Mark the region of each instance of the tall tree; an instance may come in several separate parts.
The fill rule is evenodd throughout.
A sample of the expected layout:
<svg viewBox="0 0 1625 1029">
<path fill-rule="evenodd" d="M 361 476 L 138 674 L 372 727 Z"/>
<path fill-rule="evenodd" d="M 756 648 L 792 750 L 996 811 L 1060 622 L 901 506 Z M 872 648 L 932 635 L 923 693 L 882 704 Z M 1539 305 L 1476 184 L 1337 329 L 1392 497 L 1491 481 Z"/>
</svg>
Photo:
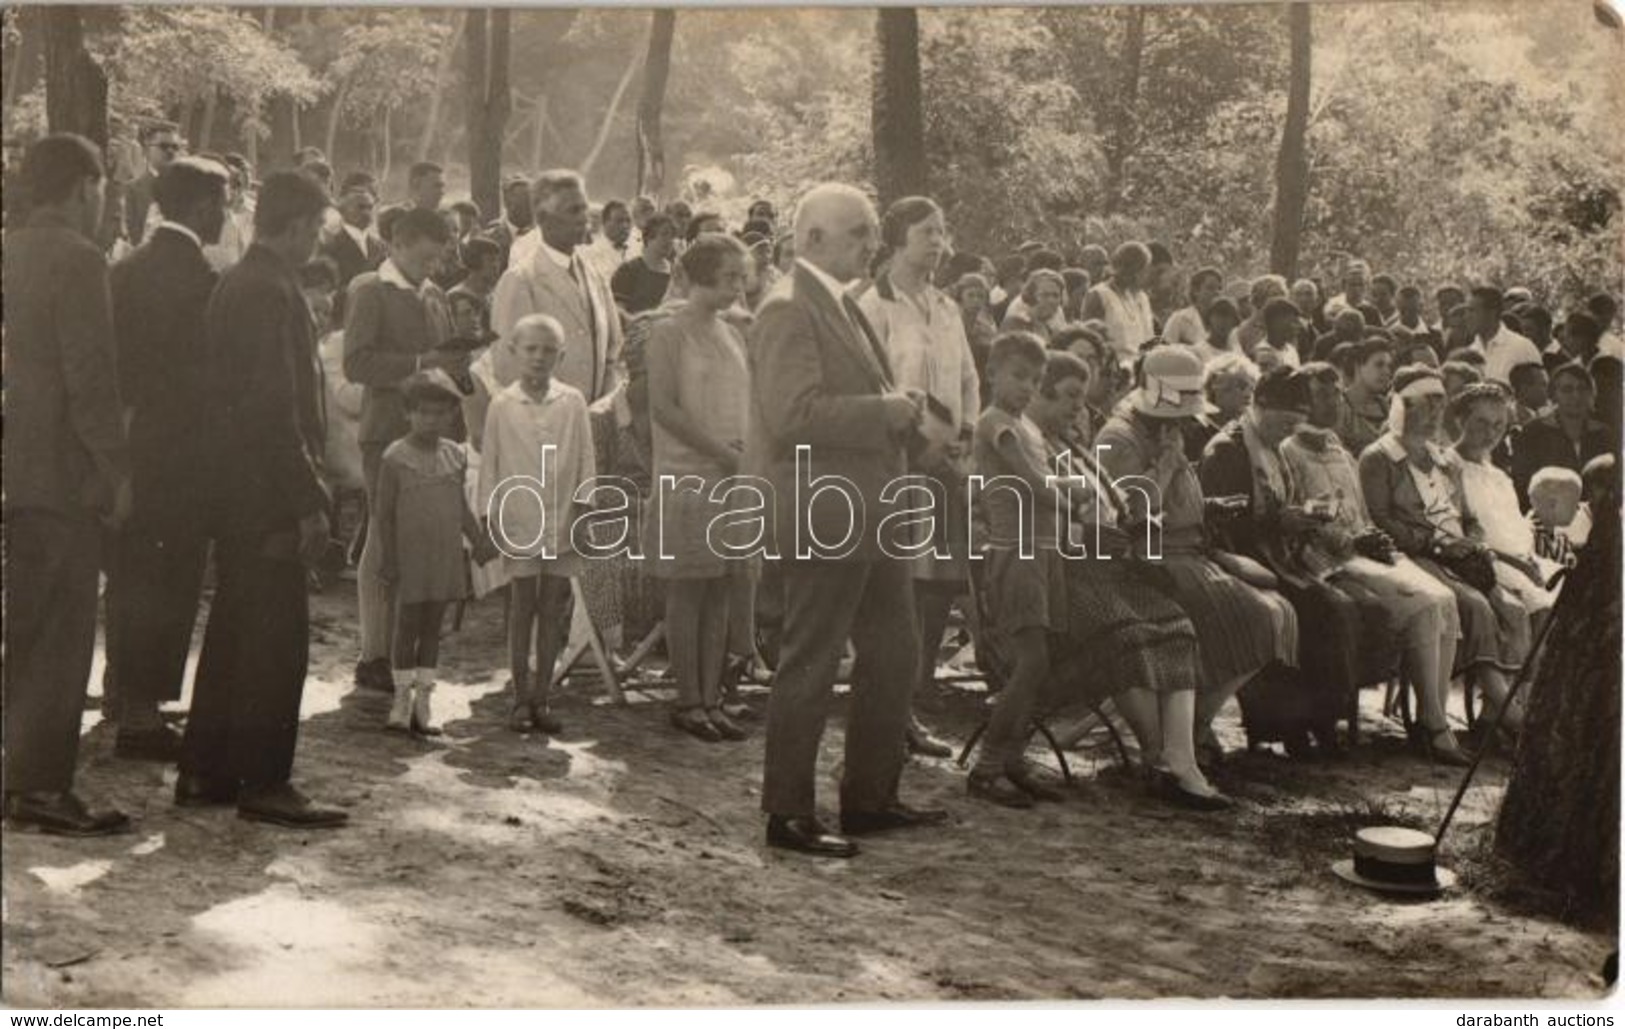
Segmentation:
<svg viewBox="0 0 1625 1029">
<path fill-rule="evenodd" d="M 416 161 L 428 161 L 439 126 L 442 97 L 449 87 L 453 59 L 462 36 L 467 11 L 459 9 L 452 14 L 451 29 L 445 39 L 437 63 L 433 85 L 428 94 L 429 106 L 423 131 L 416 150 Z"/>
<path fill-rule="evenodd" d="M 1270 264 L 1271 272 L 1291 278 L 1297 277 L 1303 218 L 1308 196 L 1309 164 L 1307 150 L 1307 138 L 1312 72 L 1311 66 L 1312 44 L 1311 6 L 1304 2 L 1290 4 L 1288 15 L 1290 38 L 1290 62 L 1287 109 L 1276 165 Z"/>
<path fill-rule="evenodd" d="M 50 132 L 72 132 L 84 136 L 104 149 L 108 141 L 108 81 L 105 72 L 86 47 L 84 27 L 79 7 L 53 5 L 43 9 L 45 33 L 46 99 L 47 122 Z"/>
<path fill-rule="evenodd" d="M 504 8 L 470 10 L 464 25 L 466 56 L 467 134 L 472 199 L 482 212 L 499 212 L 501 208 L 501 164 L 506 125 L 511 109 L 509 76 L 511 26 L 510 11 Z"/>
<path fill-rule="evenodd" d="M 1145 44 L 1147 8 L 1136 4 L 1123 13 L 1126 23 L 1120 62 L 1122 70 L 1120 83 L 1111 101 L 1109 138 L 1106 145 L 1107 179 L 1104 197 L 1104 209 L 1107 214 L 1115 213 L 1122 204 L 1127 161 L 1137 142 L 1139 131 L 1137 112 Z"/>
<path fill-rule="evenodd" d="M 1617 931 L 1620 855 L 1621 576 L 1620 511 L 1617 486 L 1595 489 L 1596 525 L 1553 610 L 1549 638 L 1531 684 L 1526 719 L 1496 827 L 1495 848 L 1532 886 L 1556 897 L 1569 919 Z"/>
<path fill-rule="evenodd" d="M 670 67 L 676 12 L 670 8 L 654 10 L 637 115 L 637 175 L 635 192 L 640 195 L 648 193 L 658 196 L 665 182 L 665 155 L 661 119 Z"/>
<path fill-rule="evenodd" d="M 914 8 L 882 8 L 877 12 L 875 62 L 872 90 L 872 119 L 875 183 L 882 205 L 904 196 L 926 193 L 927 187 L 918 13 Z"/>
</svg>

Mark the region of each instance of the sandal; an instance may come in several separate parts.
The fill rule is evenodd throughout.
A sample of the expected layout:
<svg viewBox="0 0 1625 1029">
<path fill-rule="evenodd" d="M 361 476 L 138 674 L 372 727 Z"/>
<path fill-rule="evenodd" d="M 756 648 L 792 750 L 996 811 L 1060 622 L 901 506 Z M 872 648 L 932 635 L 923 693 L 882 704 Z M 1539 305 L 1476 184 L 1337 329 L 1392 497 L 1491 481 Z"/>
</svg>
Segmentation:
<svg viewBox="0 0 1625 1029">
<path fill-rule="evenodd" d="M 1471 765 L 1472 759 L 1460 746 L 1452 730 L 1446 728 L 1429 732 L 1425 740 L 1425 752 L 1430 759 L 1436 762 L 1457 767 L 1465 767 Z"/>
<path fill-rule="evenodd" d="M 705 716 L 722 739 L 735 741 L 747 739 L 748 734 L 744 729 L 732 721 L 721 707 L 706 710 Z"/>
<path fill-rule="evenodd" d="M 703 709 L 699 707 L 676 709 L 671 716 L 671 722 L 673 726 L 698 739 L 708 742 L 720 742 L 723 737 L 707 717 Z"/>
</svg>

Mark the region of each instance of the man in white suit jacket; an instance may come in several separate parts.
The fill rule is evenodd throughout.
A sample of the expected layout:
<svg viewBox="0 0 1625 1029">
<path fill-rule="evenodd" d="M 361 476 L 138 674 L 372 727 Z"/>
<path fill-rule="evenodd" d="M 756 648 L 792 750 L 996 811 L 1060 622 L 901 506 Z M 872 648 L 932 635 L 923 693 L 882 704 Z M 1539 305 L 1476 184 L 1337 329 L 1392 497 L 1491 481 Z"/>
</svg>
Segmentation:
<svg viewBox="0 0 1625 1029">
<path fill-rule="evenodd" d="M 532 198 L 540 239 L 523 258 L 512 262 L 497 284 L 492 299 L 491 328 L 506 342 L 519 319 L 538 312 L 555 318 L 565 330 L 565 350 L 555 375 L 561 381 L 579 390 L 590 403 L 611 392 L 618 381 L 622 332 L 619 316 L 608 284 L 577 249 L 588 233 L 589 203 L 583 179 L 571 170 L 542 172 L 531 185 Z"/>
</svg>

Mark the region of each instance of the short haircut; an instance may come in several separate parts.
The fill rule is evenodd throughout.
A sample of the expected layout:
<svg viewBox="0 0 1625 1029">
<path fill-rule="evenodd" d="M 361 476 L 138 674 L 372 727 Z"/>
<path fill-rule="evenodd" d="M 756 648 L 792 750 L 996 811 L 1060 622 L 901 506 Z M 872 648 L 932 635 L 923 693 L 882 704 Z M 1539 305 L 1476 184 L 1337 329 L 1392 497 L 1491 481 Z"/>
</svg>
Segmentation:
<svg viewBox="0 0 1625 1029">
<path fill-rule="evenodd" d="M 1079 297 L 1090 288 L 1092 281 L 1090 274 L 1086 269 L 1069 267 L 1062 270 L 1063 280 L 1070 296 Z"/>
<path fill-rule="evenodd" d="M 183 157 L 177 159 L 164 169 L 153 184 L 153 197 L 165 219 L 178 220 L 194 205 L 205 200 L 218 199 L 223 202 L 230 183 L 230 174 L 223 164 L 195 157 Z"/>
<path fill-rule="evenodd" d="M 548 207 L 560 193 L 571 190 L 579 190 L 585 193 L 585 182 L 580 174 L 570 169 L 552 169 L 541 173 L 532 181 L 530 189 L 532 202 L 535 207 L 542 208 Z"/>
<path fill-rule="evenodd" d="M 1025 268 L 1029 273 L 1035 270 L 1051 270 L 1059 272 L 1065 267 L 1066 262 L 1064 256 L 1055 250 L 1046 248 L 1040 248 L 1027 255 Z"/>
<path fill-rule="evenodd" d="M 1135 241 L 1129 241 L 1120 245 L 1112 252 L 1111 259 L 1112 266 L 1131 266 L 1143 269 L 1149 266 L 1152 256 L 1150 250 L 1145 244 Z"/>
<path fill-rule="evenodd" d="M 741 237 L 754 233 L 759 235 L 765 239 L 772 239 L 776 234 L 773 223 L 761 218 L 749 218 L 740 231 Z"/>
<path fill-rule="evenodd" d="M 1028 273 L 1020 294 L 1023 301 L 1028 304 L 1032 304 L 1035 300 L 1038 285 L 1047 281 L 1059 286 L 1064 295 L 1066 287 L 1064 278 L 1059 271 L 1046 268 L 1039 268 Z"/>
<path fill-rule="evenodd" d="M 1571 469 L 1561 466 L 1552 465 L 1541 468 L 1534 473 L 1529 482 L 1527 492 L 1531 501 L 1542 495 L 1556 494 L 1560 492 L 1576 499 L 1583 493 L 1583 482 L 1580 474 Z"/>
<path fill-rule="evenodd" d="M 503 256 L 502 249 L 495 241 L 483 236 L 476 236 L 462 245 L 461 261 L 464 268 L 470 271 L 476 270 L 489 260 L 501 261 Z"/>
<path fill-rule="evenodd" d="M 1481 286 L 1471 290 L 1471 297 L 1478 301 L 1488 309 L 1499 312 L 1503 302 L 1503 296 L 1500 290 L 1493 287 Z"/>
<path fill-rule="evenodd" d="M 1352 344 L 1355 363 L 1354 368 L 1362 367 L 1376 357 L 1385 354 L 1390 356 L 1394 354 L 1395 349 L 1392 343 L 1386 339 L 1374 336 L 1369 337 Z"/>
<path fill-rule="evenodd" d="M 1543 363 L 1526 361 L 1513 366 L 1508 373 L 1509 382 L 1514 391 L 1520 390 L 1535 381 L 1535 376 L 1545 377 L 1546 371 Z"/>
<path fill-rule="evenodd" d="M 326 155 L 322 149 L 314 146 L 308 146 L 297 149 L 294 155 L 294 161 L 297 166 L 301 167 L 312 161 L 325 161 Z"/>
<path fill-rule="evenodd" d="M 435 174 L 443 174 L 444 170 L 441 166 L 432 162 L 416 162 L 410 168 L 408 174 L 408 181 L 409 187 L 414 187 L 424 180 Z"/>
<path fill-rule="evenodd" d="M 1223 282 L 1223 274 L 1219 268 L 1211 266 L 1201 267 L 1188 278 L 1188 294 L 1194 296 L 1199 290 L 1203 282 L 1210 280 L 1216 281 L 1222 288 Z"/>
<path fill-rule="evenodd" d="M 438 213 L 420 208 L 404 209 L 393 224 L 390 239 L 391 245 L 405 247 L 423 240 L 428 240 L 443 245 L 451 239 L 451 232 L 444 219 Z"/>
<path fill-rule="evenodd" d="M 405 214 L 405 208 L 398 205 L 392 205 L 379 212 L 376 217 L 376 226 L 379 237 L 386 243 L 391 242 L 394 230 L 400 219 Z"/>
<path fill-rule="evenodd" d="M 679 231 L 676 222 L 670 215 L 663 213 L 656 213 L 646 220 L 643 230 L 643 238 L 648 239 L 659 235 L 664 231 L 669 231 L 674 235 Z"/>
<path fill-rule="evenodd" d="M 685 242 L 692 243 L 704 233 L 702 227 L 706 221 L 724 221 L 723 217 L 719 212 L 707 210 L 697 213 L 690 218 L 684 232 Z"/>
<path fill-rule="evenodd" d="M 1452 417 L 1458 422 L 1464 420 L 1475 405 L 1488 402 L 1499 404 L 1505 407 L 1509 405 L 1510 397 L 1505 387 L 1497 383 L 1477 381 L 1467 386 L 1450 401 L 1449 410 Z"/>
<path fill-rule="evenodd" d="M 301 288 L 323 288 L 334 291 L 338 288 L 341 274 L 337 265 L 332 259 L 325 256 L 318 256 L 306 262 L 298 269 Z"/>
<path fill-rule="evenodd" d="M 1221 296 L 1215 299 L 1208 309 L 1209 318 L 1216 314 L 1225 313 L 1234 321 L 1240 321 L 1240 312 L 1235 302 L 1230 298 Z"/>
<path fill-rule="evenodd" d="M 1224 351 L 1209 360 L 1203 369 L 1202 383 L 1204 394 L 1211 399 L 1214 388 L 1218 382 L 1234 379 L 1245 379 L 1250 386 L 1256 385 L 1260 375 L 1258 367 L 1243 354 L 1231 351 Z"/>
<path fill-rule="evenodd" d="M 460 305 L 470 307 L 478 311 L 483 311 L 486 303 L 477 295 L 467 290 L 454 290 L 447 292 L 447 303 L 449 308 L 454 310 Z"/>
<path fill-rule="evenodd" d="M 1069 351 L 1077 342 L 1087 342 L 1097 354 L 1105 341 L 1097 331 L 1088 326 L 1080 324 L 1072 324 L 1052 335 L 1049 347 L 1051 351 Z"/>
<path fill-rule="evenodd" d="M 1422 295 L 1421 289 L 1417 286 L 1413 284 L 1407 284 L 1397 289 L 1397 295 L 1402 296 L 1413 296 L 1420 299 Z"/>
<path fill-rule="evenodd" d="M 46 136 L 31 146 L 25 155 L 21 170 L 22 188 L 30 205 L 51 205 L 65 202 L 84 180 L 100 181 L 106 176 L 99 151 L 87 138 L 76 134 L 61 133 Z"/>
<path fill-rule="evenodd" d="M 606 220 L 615 212 L 619 211 L 626 214 L 630 217 L 630 209 L 625 201 L 617 199 L 611 199 L 603 203 L 600 214 L 601 219 Z"/>
<path fill-rule="evenodd" d="M 1618 312 L 1618 301 L 1613 295 L 1607 292 L 1598 292 L 1590 297 L 1586 302 L 1586 306 L 1591 315 L 1604 325 L 1610 324 Z"/>
<path fill-rule="evenodd" d="M 1001 282 L 1013 279 L 1023 279 L 1026 272 L 1026 259 L 1020 254 L 1011 254 L 1000 258 L 995 267 L 997 277 Z"/>
<path fill-rule="evenodd" d="M 1288 285 L 1283 276 L 1270 274 L 1253 279 L 1249 287 L 1249 299 L 1255 309 L 1262 308 L 1274 297 L 1285 298 L 1289 292 Z"/>
<path fill-rule="evenodd" d="M 1352 378 L 1364 362 L 1361 357 L 1362 351 L 1362 344 L 1357 342 L 1345 341 L 1334 346 L 1328 356 L 1329 362 L 1342 373 Z"/>
<path fill-rule="evenodd" d="M 1159 241 L 1152 241 L 1147 246 L 1151 259 L 1151 264 L 1156 265 L 1173 263 L 1172 253 L 1167 246 Z"/>
<path fill-rule="evenodd" d="M 331 166 L 324 160 L 316 159 L 307 162 L 300 166 L 300 171 L 308 176 L 319 178 L 325 182 L 331 182 L 333 174 Z"/>
<path fill-rule="evenodd" d="M 1301 317 L 1301 313 L 1295 304 L 1283 297 L 1272 297 L 1262 307 L 1262 318 L 1266 323 L 1270 321 L 1289 318 L 1295 320 Z"/>
<path fill-rule="evenodd" d="M 1462 287 L 1452 284 L 1445 284 L 1435 289 L 1434 294 L 1436 300 L 1448 295 L 1455 295 L 1459 296 L 1464 294 Z"/>
<path fill-rule="evenodd" d="M 1458 347 L 1449 351 L 1445 356 L 1446 362 L 1466 363 L 1482 369 L 1486 363 L 1485 358 L 1482 352 L 1469 346 L 1464 347 Z"/>
<path fill-rule="evenodd" d="M 992 341 L 987 366 L 989 372 L 1009 362 L 1020 361 L 1041 369 L 1045 366 L 1046 354 L 1044 344 L 1038 336 L 1024 331 L 1003 332 Z"/>
<path fill-rule="evenodd" d="M 1448 360 L 1440 367 L 1439 372 L 1442 377 L 1447 377 L 1453 375 L 1472 383 L 1483 382 L 1483 372 L 1479 367 L 1466 362 L 1455 360 Z M 1396 377 L 1395 388 L 1399 388 L 1397 376 Z"/>
<path fill-rule="evenodd" d="M 222 160 L 233 171 L 250 172 L 252 168 L 246 156 L 238 152 L 232 151 L 224 154 Z"/>
<path fill-rule="evenodd" d="M 1442 382 L 1442 369 L 1437 369 L 1424 365 L 1407 365 L 1396 372 L 1393 385 L 1395 392 L 1401 391 L 1414 383 L 1423 379 L 1429 379 Z"/>
<path fill-rule="evenodd" d="M 892 249 L 900 249 L 905 245 L 908 231 L 912 226 L 942 213 L 939 205 L 929 198 L 921 196 L 908 196 L 889 204 L 881 219 L 880 228 L 881 242 Z"/>
<path fill-rule="evenodd" d="M 359 191 L 364 191 L 370 193 L 376 198 L 377 190 L 376 178 L 372 173 L 364 171 L 353 171 L 346 174 L 343 179 L 339 191 L 341 195 Z"/>
<path fill-rule="evenodd" d="M 1047 397 L 1053 397 L 1057 386 L 1062 382 L 1072 378 L 1080 379 L 1087 383 L 1092 379 L 1092 370 L 1086 361 L 1064 350 L 1051 350 L 1046 354 L 1043 372 L 1040 382 L 1040 393 Z"/>
<path fill-rule="evenodd" d="M 1566 377 L 1575 378 L 1590 390 L 1595 391 L 1595 381 L 1591 373 L 1583 366 L 1575 362 L 1569 362 L 1556 367 L 1550 374 L 1550 382 L 1554 390 L 1559 380 Z"/>
<path fill-rule="evenodd" d="M 1390 274 L 1382 273 L 1374 276 L 1371 281 L 1371 285 L 1376 286 L 1380 285 L 1385 286 L 1392 292 L 1397 292 L 1398 288 L 1398 283 Z"/>
<path fill-rule="evenodd" d="M 138 131 L 138 140 L 143 146 L 149 145 L 156 136 L 164 133 L 179 134 L 179 126 L 173 122 L 160 121 L 147 124 Z"/>
<path fill-rule="evenodd" d="M 759 211 L 765 210 L 770 217 L 775 215 L 776 213 L 773 203 L 765 199 L 759 199 L 752 201 L 747 212 L 748 217 L 752 219 L 756 218 Z"/>
<path fill-rule="evenodd" d="M 1595 342 L 1600 338 L 1602 330 L 1600 320 L 1585 312 L 1574 312 L 1567 316 L 1564 329 L 1566 336 L 1572 336 L 1578 331 L 1581 337 Z"/>
<path fill-rule="evenodd" d="M 1328 385 L 1341 385 L 1340 372 L 1330 362 L 1316 361 L 1304 364 L 1300 367 L 1299 372 L 1303 377 L 1312 382 L 1317 382 Z"/>
<path fill-rule="evenodd" d="M 418 372 L 408 377 L 401 386 L 405 409 L 411 410 L 432 404 L 458 405 L 462 399 L 457 393 L 447 388 L 437 377 L 425 372 Z"/>
<path fill-rule="evenodd" d="M 746 258 L 749 252 L 742 242 L 726 233 L 703 233 L 692 241 L 679 258 L 682 269 L 691 283 L 703 287 L 713 287 L 717 285 L 717 277 L 727 256 L 731 254 Z"/>
<path fill-rule="evenodd" d="M 278 171 L 268 175 L 259 189 L 254 218 L 255 236 L 261 238 L 279 236 L 295 223 L 309 218 L 320 218 L 328 205 L 328 196 L 321 186 L 301 172 Z"/>
<path fill-rule="evenodd" d="M 454 213 L 470 215 L 477 223 L 481 217 L 481 212 L 478 206 L 471 200 L 464 199 L 453 202 L 448 209 Z"/>
</svg>

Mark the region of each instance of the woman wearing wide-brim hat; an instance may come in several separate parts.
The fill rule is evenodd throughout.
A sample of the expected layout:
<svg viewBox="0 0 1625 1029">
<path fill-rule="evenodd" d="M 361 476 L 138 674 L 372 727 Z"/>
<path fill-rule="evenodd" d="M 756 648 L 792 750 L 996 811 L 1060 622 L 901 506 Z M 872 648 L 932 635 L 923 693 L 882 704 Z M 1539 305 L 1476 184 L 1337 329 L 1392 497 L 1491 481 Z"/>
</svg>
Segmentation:
<svg viewBox="0 0 1625 1029">
<path fill-rule="evenodd" d="M 1274 578 L 1259 566 L 1256 584 L 1243 581 L 1215 563 L 1206 527 L 1209 507 L 1218 518 L 1227 510 L 1226 501 L 1206 499 L 1194 467 L 1186 460 L 1181 426 L 1204 410 L 1201 359 L 1183 347 L 1159 346 L 1146 353 L 1141 366 L 1142 385 L 1104 426 L 1095 443 L 1103 465 L 1140 516 L 1161 518 L 1161 539 L 1140 540 L 1136 546 L 1158 547 L 1159 553 L 1145 553 L 1167 571 L 1170 591 L 1196 627 L 1203 658 L 1204 686 L 1197 698 L 1194 725 L 1199 736 L 1207 736 L 1212 718 L 1238 689 L 1265 668 L 1275 664 L 1296 667 L 1298 650 L 1298 622 L 1291 606 L 1269 587 Z M 1123 710 L 1131 722 L 1145 713 Z"/>
</svg>

